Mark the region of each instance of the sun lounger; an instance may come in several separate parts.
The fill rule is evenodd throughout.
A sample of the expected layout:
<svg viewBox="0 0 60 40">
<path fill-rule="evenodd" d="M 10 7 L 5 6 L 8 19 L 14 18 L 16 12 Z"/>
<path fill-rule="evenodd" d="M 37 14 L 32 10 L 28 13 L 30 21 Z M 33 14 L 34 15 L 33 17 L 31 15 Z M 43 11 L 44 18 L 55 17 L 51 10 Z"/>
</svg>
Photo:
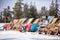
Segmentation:
<svg viewBox="0 0 60 40">
<path fill-rule="evenodd" d="M 47 18 L 49 19 L 44 22 L 42 23 L 44 24 L 40 25 L 40 28 L 43 28 L 47 25 L 49 25 L 47 24 L 51 22 L 54 17 L 55 16 L 50 16 Z M 40 19 L 36 19 L 36 20 L 32 25 L 31 29 L 29 30 L 33 31 L 37 30 L 36 29 L 39 25 L 37 27 L 37 24 L 39 20 Z M 48 22 L 48 21 L 49 21 L 50 22 Z"/>
<path fill-rule="evenodd" d="M 39 19 L 36 19 L 31 26 L 30 30 L 31 32 L 35 32 L 37 27 L 39 27 L 38 23 L 39 21 Z"/>
<path fill-rule="evenodd" d="M 17 21 L 16 26 L 18 24 L 20 24 L 20 25 L 24 23 L 24 21 L 28 18 L 20 18 L 19 20 L 18 18 L 18 22 Z M 14 22 L 16 22 L 17 20 L 15 21 L 14 19 Z"/>
<path fill-rule="evenodd" d="M 33 20 L 35 18 L 29 18 L 25 24 L 30 24 Z"/>
<path fill-rule="evenodd" d="M 59 27 L 60 27 L 60 21 L 59 19 L 58 23 L 54 24 Z"/>
<path fill-rule="evenodd" d="M 22 18 L 21 24 L 23 24 L 27 19 L 28 18 Z"/>
<path fill-rule="evenodd" d="M 28 18 L 21 18 L 21 19 L 19 19 L 19 22 L 16 25 L 13 26 L 19 28 L 19 27 L 22 28 L 24 24 L 23 24 L 25 20 Z M 28 21 L 25 24 L 30 24 L 34 18 L 29 18 Z M 27 26 L 30 26 L 30 25 L 27 25 Z M 20 26 L 17 25 L 20 25 Z M 18 27 L 17 26 L 18 26 Z M 29 28 L 29 27 L 28 27 Z"/>
<path fill-rule="evenodd" d="M 20 18 L 18 21 L 13 27 L 17 27 L 19 24 L 21 28 L 22 24 L 26 19 L 27 18 Z"/>
<path fill-rule="evenodd" d="M 51 23 L 54 17 L 55 16 L 48 16 L 47 20 L 44 21 L 42 25 L 40 25 L 40 28 L 44 28 L 46 26 L 50 23 Z"/>
<path fill-rule="evenodd" d="M 21 31 L 21 26 L 18 24 L 14 25 L 14 26 L 13 30 L 20 31 Z"/>
<path fill-rule="evenodd" d="M 38 23 L 39 21 L 39 19 L 37 19 L 32 23 Z"/>
<path fill-rule="evenodd" d="M 17 24 L 21 24 L 22 20 L 22 18 L 20 18 Z"/>
<path fill-rule="evenodd" d="M 13 24 L 14 24 L 12 28 L 13 30 L 16 26 L 17 28 L 17 25 L 21 25 L 18 23 L 20 23 L 22 19 L 21 18 L 19 19 L 15 19 L 13 20 Z"/>
<path fill-rule="evenodd" d="M 57 20 L 58 18 L 53 18 L 52 23 L 53 25 Z"/>
<path fill-rule="evenodd" d="M 54 17 L 55 16 L 48 16 L 48 19 L 47 19 L 49 23 L 51 23 Z"/>
<path fill-rule="evenodd" d="M 56 32 L 57 35 L 57 31 L 54 30 L 56 26 L 55 27 L 55 22 L 56 22 L 58 18 L 51 18 L 51 21 L 49 22 L 50 24 L 44 28 L 48 28 L 49 31 L 50 30 L 52 33 L 52 31 L 55 32 Z M 48 31 L 47 31 L 49 34 L 52 34 Z M 55 33 L 54 33 L 54 34 L 55 34 Z"/>
<path fill-rule="evenodd" d="M 22 21 L 20 23 L 21 30 L 23 27 L 24 22 L 28 19 L 26 18 L 22 18 Z"/>
<path fill-rule="evenodd" d="M 43 28 L 49 24 L 50 23 L 51 23 L 54 18 L 54 16 L 48 16 L 47 21 L 46 19 L 44 23 L 43 21 L 43 25 L 39 25 Z"/>
<path fill-rule="evenodd" d="M 18 23 L 19 20 L 18 19 L 14 19 L 13 22 L 14 25 Z"/>
<path fill-rule="evenodd" d="M 34 18 L 30 18 L 27 20 L 26 21 L 23 25 L 26 31 L 30 31 L 29 30 L 31 27 L 31 22 L 32 22 Z"/>
</svg>

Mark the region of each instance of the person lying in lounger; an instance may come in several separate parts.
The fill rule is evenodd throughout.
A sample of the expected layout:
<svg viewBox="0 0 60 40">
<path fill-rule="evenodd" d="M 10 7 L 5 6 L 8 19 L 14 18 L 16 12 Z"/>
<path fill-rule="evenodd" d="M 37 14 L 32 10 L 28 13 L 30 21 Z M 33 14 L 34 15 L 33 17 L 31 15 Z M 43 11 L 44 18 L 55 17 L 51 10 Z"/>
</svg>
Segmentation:
<svg viewBox="0 0 60 40">
<path fill-rule="evenodd" d="M 36 19 L 31 26 L 30 31 L 33 32 L 37 31 L 37 29 L 36 31 L 37 27 L 39 27 L 38 23 L 39 21 L 39 19 Z"/>
<path fill-rule="evenodd" d="M 42 28 L 44 28 L 48 23 L 48 21 L 46 20 L 41 20 L 39 23 L 39 27 Z"/>
<path fill-rule="evenodd" d="M 23 26 L 26 32 L 28 32 L 29 31 L 31 27 L 31 23 L 34 19 L 35 18 L 30 18 L 26 21 L 27 22 L 23 24 Z"/>
<path fill-rule="evenodd" d="M 54 17 L 55 16 L 50 16 L 46 17 L 46 19 L 41 21 L 43 22 L 42 25 L 40 24 L 41 22 L 39 24 L 41 29 L 42 28 L 43 28 L 51 22 Z"/>
</svg>

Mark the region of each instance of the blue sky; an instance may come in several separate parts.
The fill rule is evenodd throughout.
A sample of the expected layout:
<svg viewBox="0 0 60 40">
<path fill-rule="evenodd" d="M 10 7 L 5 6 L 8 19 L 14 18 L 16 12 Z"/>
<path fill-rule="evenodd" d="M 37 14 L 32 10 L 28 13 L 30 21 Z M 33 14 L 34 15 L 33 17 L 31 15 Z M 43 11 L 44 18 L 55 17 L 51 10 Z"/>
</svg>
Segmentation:
<svg viewBox="0 0 60 40">
<path fill-rule="evenodd" d="M 42 6 L 44 6 L 48 9 L 49 9 L 51 2 L 51 0 L 23 0 L 23 3 L 28 3 L 26 4 L 30 5 L 31 1 L 33 5 L 35 1 L 35 3 L 36 7 L 38 11 L 40 10 Z M 5 7 L 6 9 L 8 5 L 9 7 L 10 5 L 11 10 L 13 10 L 13 8 L 17 0 L 0 0 L 0 11 L 3 11 Z M 59 8 L 60 10 L 60 0 L 58 0 Z"/>
</svg>

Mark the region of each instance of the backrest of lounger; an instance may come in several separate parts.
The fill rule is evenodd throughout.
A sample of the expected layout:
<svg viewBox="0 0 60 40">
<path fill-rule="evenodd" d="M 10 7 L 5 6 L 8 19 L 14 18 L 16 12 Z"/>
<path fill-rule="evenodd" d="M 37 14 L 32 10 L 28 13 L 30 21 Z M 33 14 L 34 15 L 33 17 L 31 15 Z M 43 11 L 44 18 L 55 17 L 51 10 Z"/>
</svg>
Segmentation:
<svg viewBox="0 0 60 40">
<path fill-rule="evenodd" d="M 16 27 L 21 27 L 21 25 L 19 24 L 15 24 L 13 27 L 13 28 Z"/>
<path fill-rule="evenodd" d="M 28 18 L 22 18 L 21 24 L 23 24 L 27 19 Z"/>
<path fill-rule="evenodd" d="M 56 26 L 60 27 L 60 21 L 59 18 L 55 24 Z"/>
<path fill-rule="evenodd" d="M 58 18 L 53 18 L 52 23 L 53 25 L 57 20 Z"/>
<path fill-rule="evenodd" d="M 32 23 L 38 23 L 39 21 L 39 19 L 37 19 Z"/>
<path fill-rule="evenodd" d="M 21 24 L 22 20 L 22 18 L 20 18 L 18 23 L 16 24 Z"/>
<path fill-rule="evenodd" d="M 30 24 L 32 22 L 34 18 L 29 18 L 26 23 L 26 24 Z"/>
<path fill-rule="evenodd" d="M 52 19 L 53 21 L 54 16 L 48 16 L 48 22 L 51 23 Z"/>
<path fill-rule="evenodd" d="M 13 22 L 14 25 L 18 23 L 19 20 L 18 19 L 14 19 Z"/>
</svg>

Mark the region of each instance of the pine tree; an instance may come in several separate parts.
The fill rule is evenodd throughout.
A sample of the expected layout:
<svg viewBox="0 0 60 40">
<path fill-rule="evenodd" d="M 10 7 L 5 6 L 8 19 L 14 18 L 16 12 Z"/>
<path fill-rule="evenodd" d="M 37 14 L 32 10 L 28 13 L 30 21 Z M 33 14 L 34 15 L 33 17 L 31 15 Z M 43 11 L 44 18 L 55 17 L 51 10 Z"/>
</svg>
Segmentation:
<svg viewBox="0 0 60 40">
<path fill-rule="evenodd" d="M 57 12 L 58 14 L 58 7 L 57 0 L 56 0 L 55 4 L 53 0 L 52 0 L 52 2 L 50 6 L 49 12 L 50 16 L 53 16 L 58 17 Z"/>
<path fill-rule="evenodd" d="M 38 14 L 41 16 L 49 16 L 48 10 L 47 10 L 45 6 L 44 5 L 41 9 L 40 13 Z"/>
<path fill-rule="evenodd" d="M 23 14 L 24 12 L 23 16 L 27 18 L 29 17 L 29 15 L 28 11 L 29 11 L 27 3 L 24 5 L 24 9 Z"/>
<path fill-rule="evenodd" d="M 4 22 L 7 22 L 9 17 L 10 18 L 11 18 L 10 9 L 9 11 L 10 7 L 8 5 L 8 8 L 4 9 L 3 14 L 4 18 Z"/>
<path fill-rule="evenodd" d="M 18 18 L 18 19 L 22 17 L 22 5 L 21 7 L 22 4 L 20 0 L 19 0 L 15 3 L 15 7 L 13 8 L 14 10 L 14 14 L 15 12 L 14 18 Z"/>
<path fill-rule="evenodd" d="M 38 18 L 37 10 L 35 6 L 33 5 L 31 5 L 29 10 L 31 11 L 29 13 L 31 14 L 29 16 L 33 18 Z"/>
<path fill-rule="evenodd" d="M 57 15 L 59 10 L 58 7 L 58 5 L 57 0 L 55 0 L 55 15 L 56 13 L 55 17 L 58 17 L 58 15 Z"/>
<path fill-rule="evenodd" d="M 2 22 L 2 12 L 0 12 L 0 22 Z"/>
</svg>

